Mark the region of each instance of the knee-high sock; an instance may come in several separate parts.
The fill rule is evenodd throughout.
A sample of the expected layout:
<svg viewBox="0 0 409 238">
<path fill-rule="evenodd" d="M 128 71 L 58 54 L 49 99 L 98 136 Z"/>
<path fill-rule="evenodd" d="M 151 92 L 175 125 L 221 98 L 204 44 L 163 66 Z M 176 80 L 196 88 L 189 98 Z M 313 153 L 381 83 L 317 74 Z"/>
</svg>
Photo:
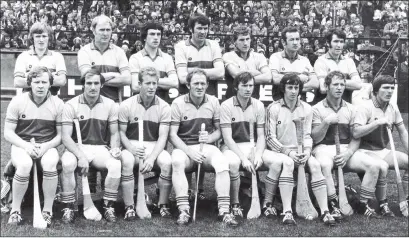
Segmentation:
<svg viewBox="0 0 409 238">
<path fill-rule="evenodd" d="M 239 196 L 240 178 L 240 174 L 235 175 L 231 176 L 230 177 L 230 192 L 231 204 L 239 204 Z"/>
<path fill-rule="evenodd" d="M 369 199 L 371 199 L 373 198 L 375 194 L 374 195 L 375 191 L 375 188 L 369 188 L 362 185 L 361 184 L 360 195 L 360 201 L 364 203 L 367 203 Z"/>
<path fill-rule="evenodd" d="M 281 196 L 282 201 L 283 205 L 283 212 L 292 211 L 291 207 L 292 195 L 294 185 L 294 181 L 293 177 L 283 177 L 282 175 L 279 179 L 279 185 Z"/>
<path fill-rule="evenodd" d="M 169 196 L 171 191 L 172 185 L 172 180 L 171 176 L 166 176 L 162 174 L 161 173 L 158 181 L 159 191 L 160 191 L 158 205 L 164 204 L 168 204 Z"/>
<path fill-rule="evenodd" d="M 379 178 L 377 182 L 376 187 L 375 194 L 378 201 L 382 201 L 386 199 L 387 193 L 386 195 L 387 189 L 387 187 L 386 178 Z"/>
<path fill-rule="evenodd" d="M 217 197 L 219 213 L 220 214 L 228 213 L 230 209 L 230 197 L 228 196 L 219 196 Z"/>
<path fill-rule="evenodd" d="M 129 175 L 121 175 L 121 184 L 123 195 L 123 199 L 126 207 L 134 204 L 134 200 L 133 196 L 135 184 L 134 175 L 133 173 Z"/>
<path fill-rule="evenodd" d="M 67 192 L 61 192 L 61 199 L 62 203 L 74 203 L 75 201 L 75 191 L 69 191 Z"/>
<path fill-rule="evenodd" d="M 51 213 L 52 215 L 52 208 L 56 192 L 58 181 L 58 175 L 57 171 L 43 171 L 43 184 L 42 184 L 44 199 L 44 204 L 43 211 L 46 211 Z"/>
<path fill-rule="evenodd" d="M 177 206 L 179 210 L 180 211 L 184 210 L 188 210 L 190 209 L 188 197 L 189 196 L 186 195 L 182 196 L 176 197 L 176 200 Z"/>
<path fill-rule="evenodd" d="M 278 185 L 278 181 L 272 178 L 271 178 L 267 175 L 265 178 L 265 197 L 263 205 L 264 208 L 268 202 L 273 203 L 273 199 L 276 194 L 276 192 Z"/>
<path fill-rule="evenodd" d="M 408 191 L 409 185 L 409 177 L 408 172 L 409 174 L 408 170 L 406 171 L 405 172 L 402 179 L 403 187 L 404 191 L 406 196 L 409 197 Z"/>
<path fill-rule="evenodd" d="M 325 211 L 328 211 L 327 191 L 326 187 L 326 183 L 323 177 L 321 180 L 315 181 L 311 181 L 311 184 L 312 190 L 316 198 L 320 208 L 321 212 L 321 214 L 324 214 Z"/>
<path fill-rule="evenodd" d="M 17 211 L 21 212 L 21 206 L 22 200 L 27 190 L 29 182 L 29 176 L 25 176 L 19 175 L 16 172 L 13 178 L 12 191 L 13 196 L 12 207 L 12 212 Z"/>
<path fill-rule="evenodd" d="M 120 182 L 120 178 L 115 178 L 109 176 L 109 174 L 106 178 L 105 182 L 105 186 L 103 199 L 106 200 L 116 201 L 117 200 L 117 196 L 119 184 Z"/>
</svg>

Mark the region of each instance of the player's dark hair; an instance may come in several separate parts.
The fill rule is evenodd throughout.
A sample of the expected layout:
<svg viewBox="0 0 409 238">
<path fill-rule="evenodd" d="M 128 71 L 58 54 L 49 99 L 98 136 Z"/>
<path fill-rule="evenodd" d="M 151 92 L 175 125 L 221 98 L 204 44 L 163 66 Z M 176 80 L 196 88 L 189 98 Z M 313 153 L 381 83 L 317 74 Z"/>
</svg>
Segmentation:
<svg viewBox="0 0 409 238">
<path fill-rule="evenodd" d="M 245 84 L 251 80 L 254 82 L 254 77 L 250 74 L 252 73 L 246 72 L 245 71 L 240 73 L 234 78 L 233 85 L 233 89 L 234 93 L 237 93 L 238 87 L 239 84 L 241 83 Z"/>
<path fill-rule="evenodd" d="M 36 66 L 31 69 L 27 76 L 27 85 L 30 86 L 32 86 L 31 85 L 33 78 L 37 78 L 38 77 L 44 73 L 47 73 L 49 77 L 49 82 L 51 86 L 53 83 L 53 76 L 51 72 L 49 71 L 47 67 L 43 66 Z"/>
<path fill-rule="evenodd" d="M 189 85 L 193 76 L 197 74 L 200 74 L 205 76 L 206 78 L 206 83 L 210 82 L 209 81 L 209 79 L 204 70 L 197 68 L 193 70 L 194 71 L 189 72 L 186 78 L 187 84 Z"/>
<path fill-rule="evenodd" d="M 147 66 L 149 67 L 145 67 L 141 69 L 138 75 L 138 81 L 141 83 L 143 83 L 143 77 L 147 75 L 151 76 L 155 76 L 157 79 L 158 80 L 159 80 L 159 76 L 157 70 L 153 67 L 151 67 Z"/>
<path fill-rule="evenodd" d="M 202 14 L 196 13 L 190 17 L 188 21 L 188 25 L 190 32 L 190 33 L 194 33 L 194 27 L 196 23 L 198 23 L 202 25 L 205 25 L 210 26 L 210 21 L 208 17 Z"/>
<path fill-rule="evenodd" d="M 331 43 L 333 36 L 334 35 L 335 35 L 339 38 L 344 40 L 345 42 L 346 38 L 346 35 L 344 31 L 340 29 L 331 29 L 331 31 L 330 29 L 326 35 L 325 34 L 325 39 L 330 49 L 331 47 Z"/>
<path fill-rule="evenodd" d="M 148 22 L 143 25 L 143 26 L 140 33 L 141 37 L 141 40 L 144 46 L 145 43 L 148 31 L 148 30 L 152 29 L 155 30 L 159 30 L 161 33 L 162 36 L 163 32 L 163 28 L 160 24 L 152 22 Z"/>
<path fill-rule="evenodd" d="M 251 33 L 250 28 L 249 28 L 245 26 L 239 26 L 233 29 L 233 39 L 235 43 L 240 35 L 247 36 L 247 35 L 251 36 Z"/>
<path fill-rule="evenodd" d="M 105 79 L 103 75 L 101 73 L 99 69 L 95 67 L 91 67 L 82 77 L 81 75 L 81 85 L 85 86 L 85 81 L 86 79 L 95 75 L 99 75 L 100 77 L 100 82 L 102 86 L 105 82 Z"/>
<path fill-rule="evenodd" d="M 342 72 L 338 71 L 333 71 L 329 73 L 325 78 L 325 84 L 328 88 L 329 87 L 333 79 L 337 77 L 338 78 L 344 80 L 346 83 L 346 77 Z"/>
<path fill-rule="evenodd" d="M 395 85 L 396 84 L 395 80 L 392 76 L 388 75 L 380 75 L 376 77 L 372 82 L 373 92 L 375 96 L 377 94 L 379 90 L 383 83 L 384 84 L 391 84 Z"/>
<path fill-rule="evenodd" d="M 281 39 L 286 43 L 287 38 L 286 33 L 291 33 L 296 32 L 300 33 L 299 32 L 298 28 L 291 26 L 287 27 L 285 27 L 282 32 L 281 35 Z"/>
<path fill-rule="evenodd" d="M 293 72 L 288 72 L 290 73 L 286 73 L 282 78 L 279 85 L 279 93 L 282 99 L 283 97 L 284 99 L 285 89 L 286 85 L 298 85 L 299 87 L 299 94 L 302 92 L 303 88 L 303 83 L 297 73 Z"/>
</svg>

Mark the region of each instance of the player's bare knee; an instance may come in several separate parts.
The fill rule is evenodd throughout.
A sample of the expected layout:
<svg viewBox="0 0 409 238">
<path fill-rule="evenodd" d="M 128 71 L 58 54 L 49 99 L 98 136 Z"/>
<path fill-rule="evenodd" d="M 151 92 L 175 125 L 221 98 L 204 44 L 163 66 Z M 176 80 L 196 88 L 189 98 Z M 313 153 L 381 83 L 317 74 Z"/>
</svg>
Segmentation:
<svg viewBox="0 0 409 238">
<path fill-rule="evenodd" d="M 162 174 L 167 175 L 171 175 L 172 169 L 172 160 L 170 155 L 167 151 L 163 151 L 159 156 L 157 159 L 158 167 L 159 165 Z M 167 153 L 164 153 L 165 152 Z"/>
<path fill-rule="evenodd" d="M 111 159 L 107 161 L 106 165 L 108 172 L 108 176 L 112 177 L 113 178 L 119 178 L 121 175 L 121 166 L 122 168 L 121 162 L 120 160 L 112 159 Z"/>
<path fill-rule="evenodd" d="M 124 172 L 134 171 L 133 170 L 135 162 L 135 157 L 127 150 L 123 150 L 121 154 L 121 161 L 123 173 Z"/>
<path fill-rule="evenodd" d="M 388 172 L 389 168 L 389 166 L 387 162 L 382 160 L 379 160 L 380 166 L 380 172 L 379 170 L 380 175 L 386 176 Z"/>
<path fill-rule="evenodd" d="M 283 165 L 283 169 L 292 170 L 294 170 L 294 162 L 291 158 L 287 158 L 289 159 L 285 159 L 282 163 Z"/>
<path fill-rule="evenodd" d="M 172 170 L 178 170 L 183 169 L 184 172 L 185 164 L 185 155 L 183 151 L 178 149 L 174 149 L 172 153 Z"/>
<path fill-rule="evenodd" d="M 16 167 L 16 173 L 20 175 L 21 176 L 28 176 L 30 173 L 31 169 L 33 165 L 33 160 L 24 160 L 19 162 Z"/>
<path fill-rule="evenodd" d="M 41 159 L 41 165 L 44 171 L 56 171 L 56 167 L 58 163 L 59 159 L 58 153 L 56 149 L 53 150 L 51 149 L 47 151 Z"/>
<path fill-rule="evenodd" d="M 61 158 L 62 172 L 66 174 L 70 173 L 74 173 L 74 172 L 77 167 L 77 159 L 72 153 L 67 151 L 68 152 L 65 152 Z"/>
<path fill-rule="evenodd" d="M 239 172 L 240 167 L 241 163 L 241 161 L 237 156 L 233 156 L 229 157 L 226 156 L 226 157 L 229 161 L 229 166 L 230 174 L 238 174 Z"/>
<path fill-rule="evenodd" d="M 308 160 L 308 167 L 311 174 L 314 174 L 321 173 L 321 166 L 318 161 L 314 160 L 310 160 L 309 162 Z"/>
</svg>

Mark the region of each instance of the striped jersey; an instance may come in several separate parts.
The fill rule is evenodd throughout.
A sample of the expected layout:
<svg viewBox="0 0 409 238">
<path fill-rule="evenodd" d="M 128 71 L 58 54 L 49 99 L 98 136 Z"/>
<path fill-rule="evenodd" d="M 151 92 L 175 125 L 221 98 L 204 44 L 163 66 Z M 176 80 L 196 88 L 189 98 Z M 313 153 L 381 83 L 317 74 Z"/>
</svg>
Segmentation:
<svg viewBox="0 0 409 238">
<path fill-rule="evenodd" d="M 83 144 L 98 145 L 109 145 L 110 141 L 110 131 L 109 126 L 118 123 L 118 104 L 106 97 L 100 96 L 94 105 L 89 104 L 83 94 L 75 97 L 65 103 L 62 118 L 62 125 L 71 125 L 75 128 L 73 122 L 74 118 L 79 120 L 82 140 Z M 72 139 L 77 142 L 76 130 L 74 128 L 72 136 Z"/>
<path fill-rule="evenodd" d="M 237 98 L 237 96 L 233 96 L 225 101 L 221 104 L 220 113 L 220 128 L 232 128 L 232 136 L 233 140 L 237 143 L 246 142 L 250 142 L 250 130 L 249 125 L 250 119 L 256 124 L 253 128 L 254 137 L 254 141 L 257 141 L 257 128 L 264 128 L 265 120 L 265 113 L 264 104 L 260 101 L 254 98 L 250 98 L 247 104 L 244 108 L 240 103 Z"/>
<path fill-rule="evenodd" d="M 198 139 L 201 128 L 201 124 L 205 122 L 206 130 L 209 134 L 215 130 L 214 123 L 220 123 L 220 105 L 218 99 L 214 96 L 208 95 L 206 93 L 202 102 L 198 107 L 191 101 L 190 94 L 186 94 L 180 96 L 173 101 L 171 107 L 171 125 L 175 126 L 179 126 L 177 134 L 184 143 L 188 145 L 192 145 L 199 144 Z"/>
<path fill-rule="evenodd" d="M 7 109 L 6 122 L 16 124 L 15 133 L 25 141 L 29 142 L 31 138 L 35 138 L 36 143 L 44 143 L 52 140 L 57 134 L 56 126 L 61 126 L 62 113 L 64 104 L 60 97 L 52 96 L 50 92 L 42 103 L 38 104 L 34 101 L 31 92 L 27 92 L 20 95 L 13 97 Z"/>
<path fill-rule="evenodd" d="M 176 68 L 181 67 L 194 68 L 209 69 L 214 68 L 214 63 L 219 61 L 223 62 L 220 47 L 216 41 L 206 39 L 204 45 L 198 48 L 190 40 L 181 41 L 175 45 L 175 62 Z M 207 93 L 211 95 L 216 95 L 217 91 L 217 83 L 215 80 L 211 80 L 207 89 Z M 184 94 L 188 92 L 186 85 L 180 85 L 180 89 L 179 87 L 180 94 Z"/>
<path fill-rule="evenodd" d="M 81 48 L 78 52 L 78 66 L 81 71 L 85 67 L 95 67 L 99 69 L 101 73 L 113 72 L 120 73 L 129 70 L 128 60 L 124 51 L 119 47 L 115 45 L 110 43 L 108 47 L 104 52 L 100 52 L 95 45 L 93 41 Z M 119 88 L 117 87 L 108 86 L 104 85 L 101 90 L 101 95 L 109 98 L 117 102 L 119 101 L 119 95 L 118 97 Z"/>
<path fill-rule="evenodd" d="M 374 95 L 371 100 L 366 100 L 363 104 L 359 105 L 356 116 L 354 120 L 354 125 L 367 125 L 380 118 L 387 118 L 389 123 L 392 125 L 399 126 L 403 124 L 403 120 L 400 112 L 398 108 L 393 105 L 388 103 L 385 108 L 382 108 Z M 387 147 L 389 142 L 389 138 L 387 132 L 387 127 L 384 123 L 384 125 L 379 126 L 373 131 L 367 135 L 361 138 L 360 148 L 370 150 L 381 150 Z"/>
<path fill-rule="evenodd" d="M 147 107 L 144 106 L 142 99 L 138 94 L 127 99 L 120 104 L 118 116 L 120 126 L 121 125 L 127 125 L 126 135 L 128 139 L 133 140 L 139 140 L 139 122 L 143 120 L 143 136 L 144 141 L 157 141 L 159 138 L 159 129 L 160 125 L 170 126 L 171 116 L 170 109 L 170 105 L 156 95 L 151 104 Z"/>
<path fill-rule="evenodd" d="M 155 68 L 159 73 L 159 77 L 162 78 L 168 77 L 172 74 L 176 74 L 174 63 L 172 58 L 169 54 L 165 53 L 158 49 L 155 57 L 151 58 L 145 49 L 143 49 L 138 52 L 130 57 L 129 62 L 129 66 L 131 74 L 139 73 L 142 68 L 150 66 Z M 166 101 L 170 101 L 169 93 L 168 90 L 162 89 L 158 87 L 156 94 L 161 98 Z"/>
</svg>

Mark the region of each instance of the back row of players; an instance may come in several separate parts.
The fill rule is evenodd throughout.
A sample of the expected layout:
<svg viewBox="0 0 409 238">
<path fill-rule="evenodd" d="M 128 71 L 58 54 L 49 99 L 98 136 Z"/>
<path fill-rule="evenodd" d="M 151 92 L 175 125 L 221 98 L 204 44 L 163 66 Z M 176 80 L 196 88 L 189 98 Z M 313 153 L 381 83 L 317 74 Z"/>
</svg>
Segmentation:
<svg viewBox="0 0 409 238">
<path fill-rule="evenodd" d="M 50 30 L 46 25 L 34 24 L 30 30 L 30 38 L 33 42 L 33 49 L 22 53 L 17 59 L 15 73 L 15 86 L 26 88 L 28 92 L 13 98 L 7 110 L 4 136 L 12 145 L 11 160 L 16 169 L 13 181 L 13 202 L 9 223 L 21 223 L 21 202 L 27 187 L 33 159 L 42 159 L 44 199 L 43 217 L 51 224 L 53 202 L 58 181 L 56 165 L 61 159 L 62 167 L 62 200 L 66 205 L 61 219 L 66 222 L 72 222 L 74 218 L 75 185 L 74 172 L 78 166 L 86 175 L 89 166 L 108 170 L 104 192 L 104 218 L 109 221 L 117 221 L 113 206 L 121 185 L 126 209 L 125 220 L 133 220 L 136 216 L 133 196 L 134 186 L 133 167 L 144 157 L 144 173 L 156 168 L 161 170 L 158 184 L 160 189 L 159 202 L 161 216 L 171 217 L 168 204 L 169 194 L 173 185 L 179 210 L 178 224 L 187 224 L 190 219 L 188 187 L 185 171 L 193 170 L 197 163 L 202 163 L 204 170 L 214 172 L 220 220 L 229 225 L 238 226 L 237 216 L 242 216 L 238 195 L 240 183 L 239 167 L 253 173 L 263 167 L 269 171 L 265 179 L 266 195 L 263 204 L 263 214 L 268 217 L 278 216 L 273 199 L 279 186 L 283 205 L 283 224 L 295 224 L 291 207 L 291 196 L 294 185 L 293 176 L 294 166 L 306 163 L 311 176 L 311 187 L 318 202 L 324 224 L 333 225 L 342 218 L 331 172 L 333 166 L 344 166 L 344 170 L 364 174 L 361 187 L 359 211 L 368 216 L 379 216 L 367 204 L 368 200 L 376 197 L 380 203 L 382 215 L 394 215 L 389 209 L 386 197 L 386 177 L 388 169 L 393 167 L 391 152 L 385 148 L 389 142 L 385 127 L 394 125 L 399 133 L 406 153 L 397 152 L 400 167 L 406 170 L 403 179 L 406 196 L 408 187 L 408 135 L 398 108 L 389 104 L 395 83 L 393 77 L 381 76 L 373 81 L 373 99 L 364 101 L 359 110 L 341 98 L 351 99 L 351 91 L 360 89 L 362 85 L 353 61 L 341 56 L 346 34 L 335 30 L 328 35 L 329 52 L 317 60 L 314 70 L 307 59 L 296 54 L 301 40 L 296 29 L 286 28 L 282 35 L 285 51 L 272 54 L 268 66 L 264 56 L 250 50 L 250 35 L 247 28 L 239 28 L 234 32 L 236 51 L 228 52 L 222 57 L 218 43 L 206 39 L 209 22 L 204 15 L 195 15 L 188 20 L 192 35 L 191 40 L 179 42 L 175 47 L 176 71 L 171 57 L 158 49 L 162 30 L 161 26 L 149 23 L 141 30 L 145 48 L 131 57 L 129 63 L 121 49 L 109 43 L 113 23 L 105 16 L 96 16 L 91 25 L 96 39 L 77 53 L 83 93 L 64 104 L 59 98 L 49 95 L 65 84 L 65 65 L 61 54 L 47 49 Z M 266 112 L 262 103 L 253 97 L 255 84 L 270 83 L 276 86 L 276 101 L 269 105 Z M 291 119 L 304 117 L 304 153 L 298 155 L 295 127 Z M 225 76 L 229 87 L 228 99 L 220 105 L 215 95 L 215 82 Z M 128 84 L 138 94 L 117 105 L 120 98 L 119 88 Z M 299 95 L 312 90 L 319 91 L 314 108 L 299 99 Z M 250 158 L 250 121 L 255 123 L 256 147 L 254 159 Z M 342 153 L 336 156 L 334 142 L 334 124 L 339 124 Z M 78 146 L 73 128 L 73 119 L 79 119 L 84 146 Z M 169 89 L 178 87 L 182 95 L 174 100 L 171 107 L 166 102 Z M 142 119 L 144 123 L 144 145 L 138 142 L 138 123 Z M 97 210 L 89 208 L 84 215 L 89 219 L 95 219 Z M 60 159 L 56 148 L 62 142 L 67 147 Z M 170 155 L 165 149 L 168 138 L 175 148 Z M 220 149 L 212 144 L 223 138 Z M 200 132 L 201 123 L 206 124 L 206 132 Z M 199 143 L 205 143 L 202 153 L 199 149 Z M 122 143 L 122 153 L 116 153 Z M 29 142 L 33 137 L 37 143 Z"/>
</svg>

